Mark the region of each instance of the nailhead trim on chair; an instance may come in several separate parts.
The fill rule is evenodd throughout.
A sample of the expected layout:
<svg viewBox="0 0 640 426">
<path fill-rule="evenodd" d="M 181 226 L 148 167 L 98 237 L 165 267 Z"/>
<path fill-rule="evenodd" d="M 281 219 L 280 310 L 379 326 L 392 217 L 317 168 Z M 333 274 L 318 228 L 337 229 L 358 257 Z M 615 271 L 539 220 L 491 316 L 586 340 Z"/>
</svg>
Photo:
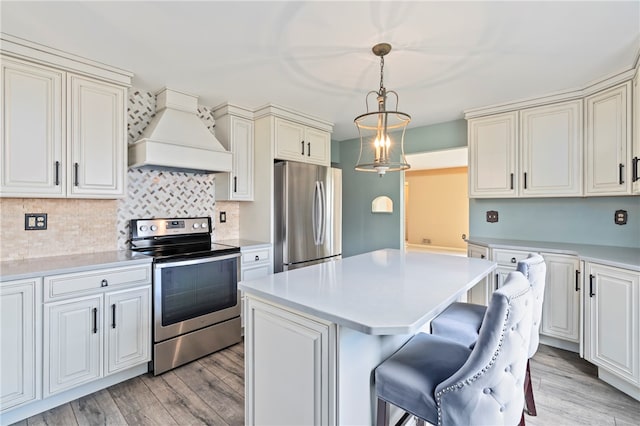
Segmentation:
<svg viewBox="0 0 640 426">
<path fill-rule="evenodd" d="M 445 393 L 461 389 L 466 385 L 470 385 L 472 383 L 489 370 L 495 362 L 502 347 L 509 317 L 511 309 L 508 307 L 504 320 L 504 325 L 500 335 L 498 346 L 488 365 L 484 367 L 481 371 L 477 373 L 472 377 L 457 383 L 457 384 L 449 386 L 436 393 L 435 397 L 437 405 L 438 422 L 438 426 L 442 426 L 442 419 L 441 398 Z M 527 294 L 530 289 L 528 289 L 512 297 L 514 299 Z"/>
</svg>

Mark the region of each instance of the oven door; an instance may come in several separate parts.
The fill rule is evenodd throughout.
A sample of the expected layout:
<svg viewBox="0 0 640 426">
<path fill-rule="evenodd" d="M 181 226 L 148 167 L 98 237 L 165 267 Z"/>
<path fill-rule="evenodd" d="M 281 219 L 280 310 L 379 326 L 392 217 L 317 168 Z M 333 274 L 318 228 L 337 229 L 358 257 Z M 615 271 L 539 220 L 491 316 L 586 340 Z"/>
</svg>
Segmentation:
<svg viewBox="0 0 640 426">
<path fill-rule="evenodd" d="M 153 286 L 154 308 L 154 342 L 158 342 L 240 316 L 240 306 L 237 287 L 239 270 L 239 252 L 231 255 L 215 256 L 154 264 L 154 282 Z"/>
</svg>

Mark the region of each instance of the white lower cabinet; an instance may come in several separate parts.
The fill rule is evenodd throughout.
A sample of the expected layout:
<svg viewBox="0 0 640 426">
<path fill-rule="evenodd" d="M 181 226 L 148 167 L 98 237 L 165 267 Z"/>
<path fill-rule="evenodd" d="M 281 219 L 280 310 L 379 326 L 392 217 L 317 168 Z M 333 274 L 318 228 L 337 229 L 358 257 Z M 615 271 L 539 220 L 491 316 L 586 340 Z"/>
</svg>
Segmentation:
<svg viewBox="0 0 640 426">
<path fill-rule="evenodd" d="M 104 269 L 45 277 L 44 282 L 45 301 L 44 306 L 44 397 L 52 395 L 150 361 L 151 353 L 151 271 L 149 265 Z"/>
<path fill-rule="evenodd" d="M 487 305 L 492 291 L 491 278 L 486 277 L 467 292 L 467 302 L 476 304 Z M 467 253 L 467 257 L 485 259 L 489 259 L 489 249 L 485 247 L 471 244 L 468 244 Z"/>
<path fill-rule="evenodd" d="M 579 274 L 580 270 L 579 259 L 575 256 L 548 254 L 543 254 L 547 269 L 542 317 L 540 333 L 552 337 L 580 344 L 580 301 L 581 287 Z"/>
<path fill-rule="evenodd" d="M 40 398 L 41 394 L 40 390 L 41 330 L 41 319 L 40 315 L 42 278 L 33 278 L 23 280 L 9 281 L 0 283 L 0 325 L 2 329 L 0 335 L 0 412 L 20 406 Z"/>
<path fill-rule="evenodd" d="M 638 272 L 589 262 L 585 262 L 585 358 L 599 367 L 599 377 L 640 400 L 640 273 Z"/>
<path fill-rule="evenodd" d="M 334 376 L 336 358 L 334 341 L 335 337 L 335 324 L 326 323 L 250 297 L 247 301 L 248 323 L 248 334 L 245 339 L 246 367 L 246 424 L 267 425 L 265 424 L 316 425 L 337 424 L 335 407 L 336 387 Z M 287 391 L 274 392 L 273 383 L 284 383 L 288 385 L 276 387 Z M 277 407 L 288 407 L 284 411 Z"/>
<path fill-rule="evenodd" d="M 273 272 L 272 265 L 271 245 L 257 246 L 241 247 L 241 281 L 257 279 L 265 277 Z M 244 293 L 241 292 L 241 326 L 244 333 L 245 317 L 245 300 Z"/>
</svg>

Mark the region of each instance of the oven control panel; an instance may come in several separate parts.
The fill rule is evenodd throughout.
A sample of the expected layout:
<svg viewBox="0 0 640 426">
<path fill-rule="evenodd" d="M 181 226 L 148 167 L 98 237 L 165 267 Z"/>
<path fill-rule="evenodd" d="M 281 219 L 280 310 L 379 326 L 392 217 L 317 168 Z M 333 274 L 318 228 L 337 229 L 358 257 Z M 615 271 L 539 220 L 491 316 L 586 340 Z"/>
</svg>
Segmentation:
<svg viewBox="0 0 640 426">
<path fill-rule="evenodd" d="M 137 219 L 131 220 L 130 224 L 133 238 L 138 238 L 173 235 L 202 234 L 206 234 L 211 232 L 211 219 L 208 217 L 202 217 L 198 218 L 183 218 L 175 219 L 171 218 L 153 219 Z"/>
</svg>

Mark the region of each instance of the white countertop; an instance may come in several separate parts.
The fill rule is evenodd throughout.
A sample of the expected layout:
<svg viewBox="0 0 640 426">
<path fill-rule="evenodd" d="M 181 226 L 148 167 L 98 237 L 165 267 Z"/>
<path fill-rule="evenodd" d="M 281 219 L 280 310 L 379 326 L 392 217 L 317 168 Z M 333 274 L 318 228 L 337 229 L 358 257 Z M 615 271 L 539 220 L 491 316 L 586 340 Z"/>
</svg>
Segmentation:
<svg viewBox="0 0 640 426">
<path fill-rule="evenodd" d="M 219 240 L 213 241 L 216 243 L 235 247 L 239 247 L 242 249 L 247 249 L 266 248 L 271 246 L 272 243 L 259 241 L 243 239 L 227 239 L 225 240 Z"/>
<path fill-rule="evenodd" d="M 40 276 L 76 272 L 80 272 L 97 268 L 106 268 L 124 266 L 139 263 L 151 263 L 154 258 L 126 250 L 119 251 L 111 251 L 82 254 L 53 256 L 10 261 L 0 262 L 0 281 L 6 281 L 30 278 Z"/>
<path fill-rule="evenodd" d="M 257 280 L 242 281 L 238 287 L 248 294 L 268 300 L 367 334 L 384 335 L 414 333 L 497 267 L 496 263 L 485 260 L 446 255 L 416 252 L 405 252 L 393 249 L 384 249 L 335 261 L 271 275 Z"/>
<path fill-rule="evenodd" d="M 491 248 L 521 250 L 527 250 L 579 256 L 582 260 L 589 261 L 632 270 L 636 271 L 640 271 L 640 248 L 636 248 L 596 245 L 580 244 L 557 242 L 531 241 L 521 240 L 500 239 L 484 237 L 469 237 L 467 241 L 473 244 L 482 245 Z"/>
</svg>

